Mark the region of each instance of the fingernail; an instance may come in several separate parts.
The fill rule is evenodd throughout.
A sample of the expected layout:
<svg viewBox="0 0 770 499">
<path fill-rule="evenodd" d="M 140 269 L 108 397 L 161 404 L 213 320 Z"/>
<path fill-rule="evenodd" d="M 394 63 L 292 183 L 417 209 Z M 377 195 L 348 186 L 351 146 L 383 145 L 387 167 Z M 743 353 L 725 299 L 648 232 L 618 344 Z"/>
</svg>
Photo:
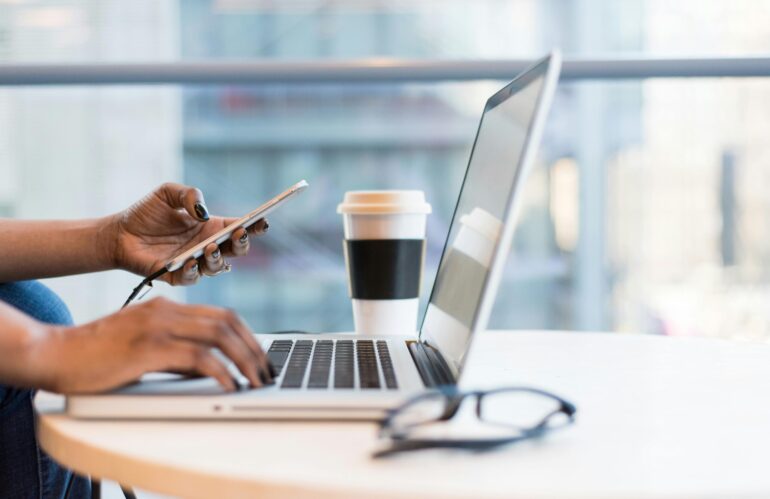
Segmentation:
<svg viewBox="0 0 770 499">
<path fill-rule="evenodd" d="M 209 220 L 209 214 L 207 209 L 205 205 L 199 202 L 194 204 L 194 209 L 198 218 L 202 220 L 207 221 Z"/>
<path fill-rule="evenodd" d="M 217 258 L 218 260 L 221 254 L 219 249 L 216 249 L 215 251 L 211 253 L 211 258 L 216 260 Z"/>
<path fill-rule="evenodd" d="M 241 388 L 240 384 L 239 384 L 237 379 L 234 377 L 231 378 L 234 386 L 234 391 L 239 391 Z"/>
<path fill-rule="evenodd" d="M 190 273 L 193 274 L 197 274 L 199 269 L 198 265 L 196 262 L 194 265 L 190 267 Z"/>
<path fill-rule="evenodd" d="M 248 240 L 248 235 L 245 231 L 244 233 L 239 239 L 240 243 L 245 244 Z"/>
<path fill-rule="evenodd" d="M 265 221 L 263 229 L 263 232 L 267 232 L 269 228 L 269 223 L 266 221 Z"/>
<path fill-rule="evenodd" d="M 275 384 L 273 377 L 269 375 L 269 374 L 262 371 L 260 371 L 260 378 L 262 381 L 263 385 L 271 385 Z"/>
<path fill-rule="evenodd" d="M 272 377 L 277 377 L 277 372 L 273 364 L 268 359 L 268 363 L 267 363 L 269 371 Z"/>
</svg>

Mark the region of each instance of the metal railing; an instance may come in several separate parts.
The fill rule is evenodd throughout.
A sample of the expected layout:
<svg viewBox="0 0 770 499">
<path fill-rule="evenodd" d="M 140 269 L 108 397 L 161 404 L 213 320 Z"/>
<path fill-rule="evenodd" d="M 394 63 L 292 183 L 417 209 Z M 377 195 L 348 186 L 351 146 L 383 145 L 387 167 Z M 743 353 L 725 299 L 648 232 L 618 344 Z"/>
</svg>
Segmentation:
<svg viewBox="0 0 770 499">
<path fill-rule="evenodd" d="M 99 85 L 122 84 L 166 84 L 351 83 L 420 82 L 496 79 L 508 80 L 530 64 L 529 60 L 406 60 L 374 58 L 342 61 L 298 61 L 186 62 L 107 64 L 0 64 L 0 85 Z M 566 80 L 713 77 L 770 77 L 770 57 L 735 57 L 731 58 L 674 58 L 568 59 L 563 63 L 562 78 Z"/>
</svg>

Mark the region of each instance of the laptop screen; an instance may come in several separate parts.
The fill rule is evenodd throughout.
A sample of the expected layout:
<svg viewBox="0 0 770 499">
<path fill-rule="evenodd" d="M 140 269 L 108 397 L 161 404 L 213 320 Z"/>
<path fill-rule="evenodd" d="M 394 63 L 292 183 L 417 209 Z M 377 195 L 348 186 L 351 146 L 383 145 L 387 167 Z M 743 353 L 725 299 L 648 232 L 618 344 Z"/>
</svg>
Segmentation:
<svg viewBox="0 0 770 499">
<path fill-rule="evenodd" d="M 522 174 L 524 153 L 545 84 L 549 58 L 512 82 L 489 99 L 483 113 L 453 218 L 420 334 L 420 339 L 439 349 L 455 375 L 458 374 L 468 348 L 472 331 L 487 327 L 478 320 L 483 300 L 493 300 L 497 289 L 484 290 L 485 286 L 494 287 L 488 280 L 505 222 L 509 214 L 510 200 L 518 183 L 524 179 Z"/>
</svg>

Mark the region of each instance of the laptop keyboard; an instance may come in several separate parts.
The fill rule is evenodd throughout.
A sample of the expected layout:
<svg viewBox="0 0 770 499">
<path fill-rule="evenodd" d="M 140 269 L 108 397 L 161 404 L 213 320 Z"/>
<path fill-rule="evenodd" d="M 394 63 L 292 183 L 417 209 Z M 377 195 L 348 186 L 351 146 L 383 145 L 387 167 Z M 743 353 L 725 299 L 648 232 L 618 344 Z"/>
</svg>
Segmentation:
<svg viewBox="0 0 770 499">
<path fill-rule="evenodd" d="M 388 389 L 395 389 L 398 387 L 392 362 L 386 342 L 382 341 L 377 341 L 377 348 L 383 372 L 385 384 Z"/>
<path fill-rule="evenodd" d="M 362 389 L 397 389 L 398 386 L 392 361 L 386 341 L 362 340 L 274 340 L 267 352 L 267 356 L 279 374 L 283 373 L 283 378 L 280 385 L 280 389 L 299 389 L 304 387 L 308 389 L 352 389 L 357 386 Z"/>
<path fill-rule="evenodd" d="M 312 347 L 312 341 L 297 341 L 294 349 L 289 359 L 284 378 L 281 387 L 284 388 L 300 388 L 303 382 L 306 369 L 311 357 Z"/>
<path fill-rule="evenodd" d="M 334 388 L 349 389 L 354 388 L 354 360 L 353 355 L 354 345 L 352 340 L 337 340 L 336 345 L 334 372 Z"/>
<path fill-rule="evenodd" d="M 333 341 L 329 340 L 322 340 L 316 342 L 313 360 L 310 370 L 307 388 L 327 388 L 333 356 Z"/>
</svg>

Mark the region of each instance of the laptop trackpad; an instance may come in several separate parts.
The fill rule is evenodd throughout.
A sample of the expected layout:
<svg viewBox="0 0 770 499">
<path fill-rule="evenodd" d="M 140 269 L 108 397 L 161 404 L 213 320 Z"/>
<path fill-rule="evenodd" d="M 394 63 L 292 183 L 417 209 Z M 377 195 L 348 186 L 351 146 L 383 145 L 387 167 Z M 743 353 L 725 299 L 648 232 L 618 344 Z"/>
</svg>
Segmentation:
<svg viewBox="0 0 770 499">
<path fill-rule="evenodd" d="M 122 395 L 218 395 L 226 393 L 214 378 L 206 377 L 199 377 L 193 378 L 175 374 L 163 373 L 150 373 L 143 376 L 140 381 L 117 390 L 114 393 Z"/>
</svg>

